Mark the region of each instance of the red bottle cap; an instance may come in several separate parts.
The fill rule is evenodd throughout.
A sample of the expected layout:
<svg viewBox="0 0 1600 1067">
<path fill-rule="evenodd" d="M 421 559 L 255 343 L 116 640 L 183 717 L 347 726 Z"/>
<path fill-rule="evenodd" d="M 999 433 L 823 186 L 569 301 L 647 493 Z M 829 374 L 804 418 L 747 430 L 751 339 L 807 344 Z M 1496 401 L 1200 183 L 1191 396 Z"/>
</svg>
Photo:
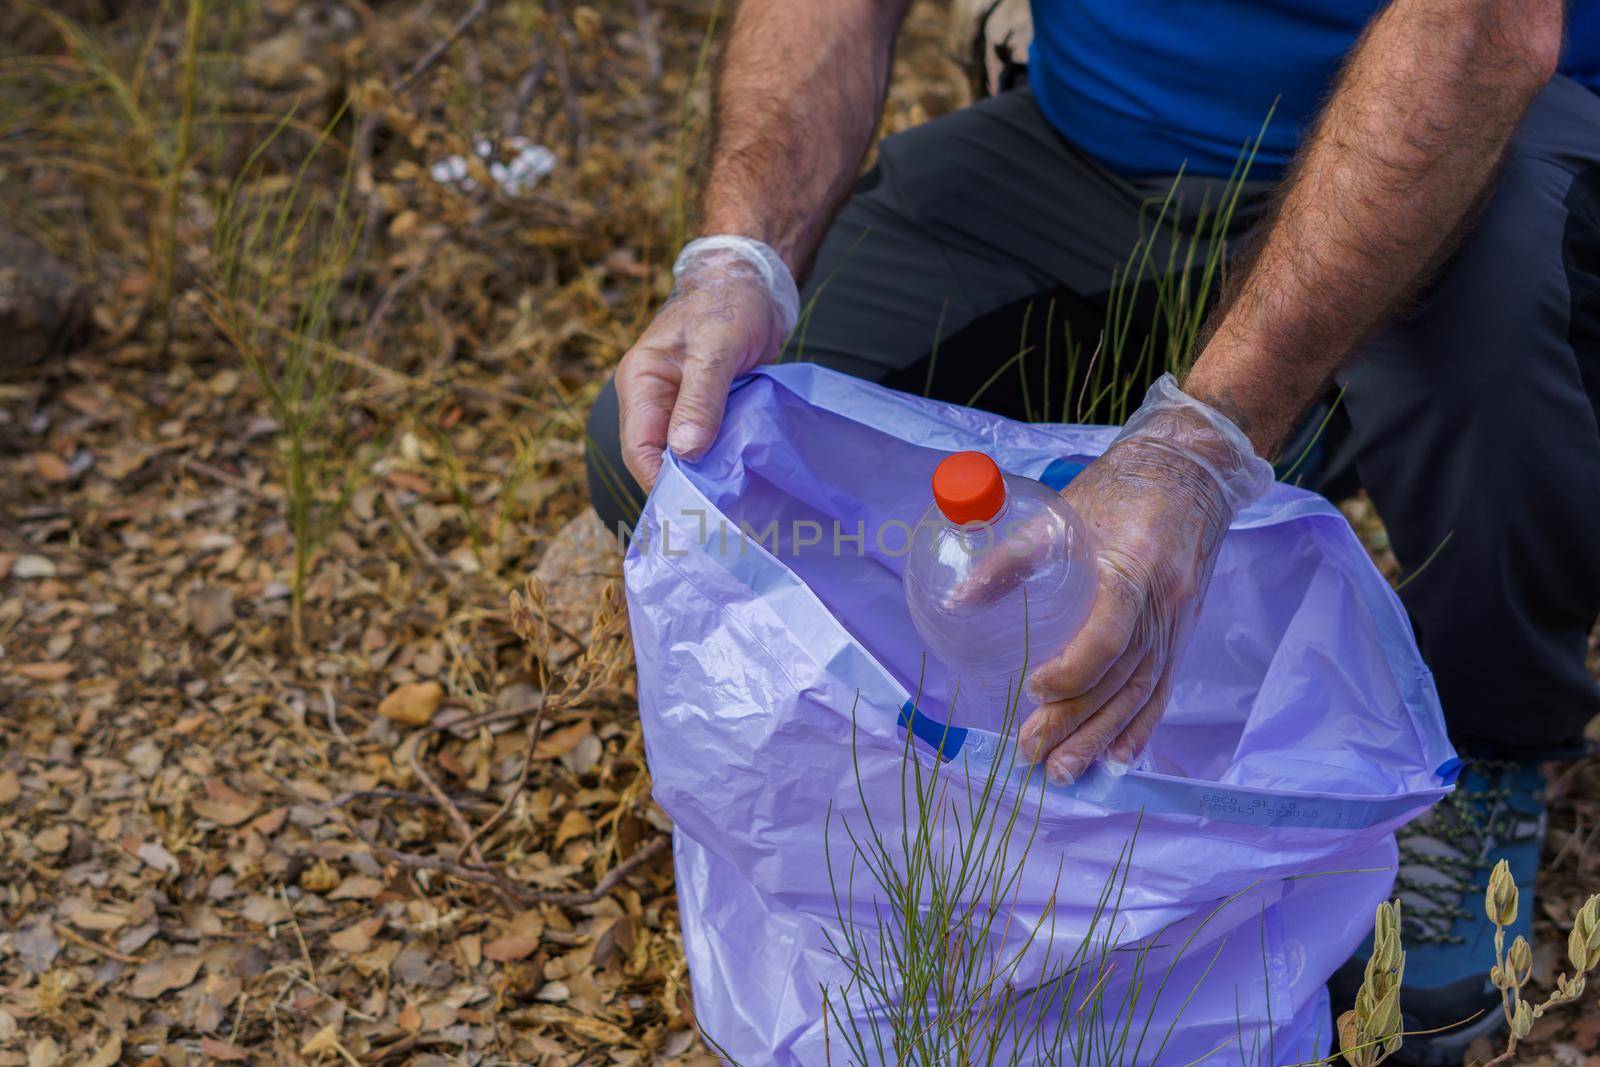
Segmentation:
<svg viewBox="0 0 1600 1067">
<path fill-rule="evenodd" d="M 974 451 L 965 451 L 952 454 L 940 462 L 933 475 L 932 488 L 936 504 L 948 520 L 959 525 L 991 520 L 1005 505 L 1005 488 L 1000 468 L 989 455 Z"/>
</svg>

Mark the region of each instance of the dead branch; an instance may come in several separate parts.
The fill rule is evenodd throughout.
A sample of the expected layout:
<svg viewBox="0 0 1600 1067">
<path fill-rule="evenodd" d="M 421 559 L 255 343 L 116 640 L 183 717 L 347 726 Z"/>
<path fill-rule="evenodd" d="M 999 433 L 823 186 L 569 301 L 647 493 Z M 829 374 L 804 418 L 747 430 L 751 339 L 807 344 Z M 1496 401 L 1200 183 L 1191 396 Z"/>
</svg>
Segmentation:
<svg viewBox="0 0 1600 1067">
<path fill-rule="evenodd" d="M 487 837 L 509 812 L 525 789 L 529 778 L 539 733 L 543 725 L 545 707 L 542 705 L 528 731 L 526 749 L 518 779 L 513 789 L 500 807 L 485 823 L 481 824 L 456 855 L 458 861 L 466 854 L 469 848 L 475 847 L 477 841 Z"/>
<path fill-rule="evenodd" d="M 460 17 L 447 34 L 433 45 L 400 79 L 395 86 L 396 92 L 402 92 L 436 65 L 456 42 L 486 13 L 490 5 L 489 0 L 475 0 L 474 4 Z"/>
<path fill-rule="evenodd" d="M 377 857 L 410 869 L 434 870 L 464 881 L 491 886 L 523 905 L 545 903 L 563 907 L 576 907 L 594 903 L 601 899 L 630 874 L 666 850 L 671 840 L 663 835 L 652 840 L 610 870 L 589 890 L 568 892 L 530 889 L 515 882 L 499 867 L 488 864 L 467 864 L 391 849 L 368 841 L 368 846 Z"/>
</svg>

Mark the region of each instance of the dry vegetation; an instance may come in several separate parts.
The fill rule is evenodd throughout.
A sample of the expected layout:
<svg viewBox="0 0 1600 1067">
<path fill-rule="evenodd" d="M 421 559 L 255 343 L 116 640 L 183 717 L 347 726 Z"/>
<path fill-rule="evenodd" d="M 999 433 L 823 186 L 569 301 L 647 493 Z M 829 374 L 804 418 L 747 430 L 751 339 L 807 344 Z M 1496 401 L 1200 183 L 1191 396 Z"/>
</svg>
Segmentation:
<svg viewBox="0 0 1600 1067">
<path fill-rule="evenodd" d="M 702 54 L 715 13 L 711 0 L 625 0 L 582 7 L 535 0 L 366 3 L 359 0 L 82 0 L 5 9 L 0 312 L 23 324 L 0 369 L 0 1063 L 698 1063 L 666 849 L 668 822 L 649 798 L 614 551 L 586 516 L 581 414 L 666 282 L 706 123 Z M 1562 774 L 1540 930 L 1552 936 L 1600 875 L 1600 766 L 1590 761 Z M 886 125 L 904 127 L 959 105 L 966 81 L 947 51 L 944 10 L 921 3 L 905 36 Z M 1530 1046 L 1553 1064 L 1599 1064 L 1600 1020 L 1560 1018 Z M 504 164 L 525 144 L 549 147 L 554 168 L 527 188 L 503 189 L 473 153 L 477 138 Z M 286 203 L 287 228 L 253 246 L 229 240 Z M 437 180 L 431 168 L 455 155 L 469 180 Z M 1535 979 L 1556 950 L 1547 936 L 1536 950 Z"/>
</svg>

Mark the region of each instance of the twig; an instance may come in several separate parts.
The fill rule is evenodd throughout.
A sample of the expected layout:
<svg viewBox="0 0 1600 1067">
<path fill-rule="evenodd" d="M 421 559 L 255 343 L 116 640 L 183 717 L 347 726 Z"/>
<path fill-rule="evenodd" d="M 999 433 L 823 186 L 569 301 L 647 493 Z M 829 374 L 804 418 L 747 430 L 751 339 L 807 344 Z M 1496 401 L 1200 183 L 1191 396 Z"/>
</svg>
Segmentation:
<svg viewBox="0 0 1600 1067">
<path fill-rule="evenodd" d="M 437 800 L 464 843 L 463 850 L 470 852 L 475 862 L 485 865 L 485 860 L 477 846 L 471 827 L 458 807 L 442 789 L 428 771 L 423 767 L 420 756 L 420 744 L 411 751 L 410 766 L 425 787 Z"/>
<path fill-rule="evenodd" d="M 442 237 L 432 242 L 417 262 L 393 279 L 380 295 L 364 329 L 356 353 L 363 356 L 368 355 L 379 328 L 387 317 L 400 293 L 411 286 L 434 259 L 434 255 L 445 241 Z"/>
<path fill-rule="evenodd" d="M 355 749 L 356 747 L 342 729 L 338 721 L 335 700 L 330 686 L 324 685 L 322 692 L 325 702 L 327 720 L 331 730 L 338 739 L 351 749 Z"/>
<path fill-rule="evenodd" d="M 448 731 L 459 740 L 466 740 L 471 734 L 463 735 L 456 732 L 462 730 L 475 730 L 482 726 L 515 719 L 540 710 L 544 704 L 544 697 L 541 693 L 538 699 L 532 702 L 494 711 L 463 719 L 431 724 L 417 735 L 419 741 L 434 733 Z"/>
<path fill-rule="evenodd" d="M 549 4 L 547 0 L 542 5 L 546 12 L 552 14 L 552 34 L 555 39 L 553 62 L 558 81 L 562 89 L 564 106 L 567 120 L 569 140 L 573 158 L 582 158 L 587 137 L 587 133 L 574 84 L 573 76 L 566 52 L 566 40 L 560 20 L 555 19 Z"/>
<path fill-rule="evenodd" d="M 380 858 L 411 869 L 436 870 L 464 881 L 488 885 L 499 890 L 514 903 L 523 903 L 527 891 L 512 881 L 500 869 L 484 865 L 470 866 L 449 861 L 396 850 L 369 842 L 369 848 Z"/>
<path fill-rule="evenodd" d="M 466 723 L 447 723 L 436 726 L 432 724 L 418 734 L 410 755 L 410 766 L 429 793 L 435 797 L 464 842 L 463 852 L 469 852 L 476 863 L 483 865 L 485 861 L 476 843 L 477 838 L 460 810 L 421 763 L 424 741 L 433 734 L 452 727 L 462 728 Z M 537 710 L 542 722 L 545 703 L 541 694 L 540 700 L 533 704 L 475 717 L 485 723 L 497 717 L 508 718 L 525 714 L 530 710 Z"/>
<path fill-rule="evenodd" d="M 475 0 L 474 4 L 457 21 L 445 37 L 436 42 L 400 79 L 395 87 L 397 92 L 403 91 L 437 64 L 454 44 L 486 13 L 490 5 L 488 0 Z"/>
<path fill-rule="evenodd" d="M 435 569 L 442 569 L 445 565 L 443 560 L 428 546 L 419 533 L 404 515 L 390 492 L 386 490 L 379 495 L 393 525 L 398 529 L 420 561 Z"/>
<path fill-rule="evenodd" d="M 591 890 L 566 892 L 529 889 L 513 881 L 498 867 L 486 864 L 465 864 L 387 848 L 369 842 L 369 847 L 378 857 L 412 869 L 435 870 L 465 881 L 493 886 L 522 904 L 546 903 L 564 907 L 573 907 L 596 903 L 632 872 L 666 850 L 671 840 L 666 837 L 657 837 L 611 869 Z"/>
<path fill-rule="evenodd" d="M 503 139 L 509 139 L 519 132 L 524 116 L 543 77 L 548 65 L 544 57 L 535 60 L 518 80 L 512 104 L 503 115 L 501 127 Z"/>
<path fill-rule="evenodd" d="M 149 961 L 145 958 L 120 952 L 82 935 L 62 923 L 52 923 L 54 929 L 63 937 L 77 945 L 95 952 L 121 963 L 141 965 Z"/>
<path fill-rule="evenodd" d="M 307 943 L 291 902 L 288 897 L 286 887 L 280 884 L 278 888 L 280 897 L 289 915 L 290 922 L 298 943 L 307 972 L 306 980 L 313 990 L 322 993 L 317 983 L 316 970 Z"/>
<path fill-rule="evenodd" d="M 438 806 L 437 799 L 424 793 L 403 790 L 387 789 L 349 790 L 338 795 L 322 806 L 329 809 L 341 809 L 353 800 L 370 799 L 403 800 L 402 801 Z M 468 806 L 495 807 L 490 801 L 466 800 L 456 802 Z"/>
<path fill-rule="evenodd" d="M 383 207 L 371 163 L 373 143 L 379 120 L 378 111 L 369 111 L 362 114 L 357 122 L 351 148 L 352 170 L 357 188 L 367 196 L 367 205 L 355 262 L 364 263 L 368 261 L 372 242 Z M 402 75 L 391 83 L 391 92 L 398 95 L 437 64 L 461 36 L 488 11 L 489 0 L 477 0 L 455 24 L 447 34 L 433 45 Z"/>
<path fill-rule="evenodd" d="M 577 892 L 560 892 L 536 890 L 525 891 L 526 898 L 534 902 L 554 904 L 565 907 L 581 906 L 598 901 L 633 871 L 666 850 L 670 843 L 670 837 L 662 836 L 654 839 L 611 869 L 596 885 L 592 890 Z"/>
<path fill-rule="evenodd" d="M 475 830 L 471 838 L 457 853 L 458 862 L 466 853 L 468 848 L 487 836 L 509 812 L 525 789 L 529 778 L 539 733 L 544 719 L 545 705 L 541 704 L 540 710 L 528 730 L 526 751 L 516 785 L 496 812 Z"/>
<path fill-rule="evenodd" d="M 244 479 L 225 470 L 186 454 L 177 457 L 179 466 L 183 469 L 206 477 L 252 495 L 261 495 L 261 490 Z"/>
</svg>

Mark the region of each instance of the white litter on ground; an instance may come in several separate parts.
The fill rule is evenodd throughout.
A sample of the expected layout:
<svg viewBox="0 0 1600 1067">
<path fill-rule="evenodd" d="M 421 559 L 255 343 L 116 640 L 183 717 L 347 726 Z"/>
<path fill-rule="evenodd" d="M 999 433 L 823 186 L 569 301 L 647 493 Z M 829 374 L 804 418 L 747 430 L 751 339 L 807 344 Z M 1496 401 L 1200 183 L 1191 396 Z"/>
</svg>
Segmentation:
<svg viewBox="0 0 1600 1067">
<path fill-rule="evenodd" d="M 491 179 L 507 194 L 515 197 L 533 188 L 540 179 L 553 171 L 556 164 L 555 154 L 546 146 L 534 143 L 523 137 L 511 137 L 504 143 L 516 153 L 508 163 L 494 158 L 495 146 L 488 138 L 480 138 L 473 145 L 474 154 L 487 162 Z M 468 192 L 477 188 L 477 182 L 469 175 L 469 160 L 463 155 L 452 155 L 431 165 L 430 176 L 441 184 L 452 184 Z"/>
</svg>

